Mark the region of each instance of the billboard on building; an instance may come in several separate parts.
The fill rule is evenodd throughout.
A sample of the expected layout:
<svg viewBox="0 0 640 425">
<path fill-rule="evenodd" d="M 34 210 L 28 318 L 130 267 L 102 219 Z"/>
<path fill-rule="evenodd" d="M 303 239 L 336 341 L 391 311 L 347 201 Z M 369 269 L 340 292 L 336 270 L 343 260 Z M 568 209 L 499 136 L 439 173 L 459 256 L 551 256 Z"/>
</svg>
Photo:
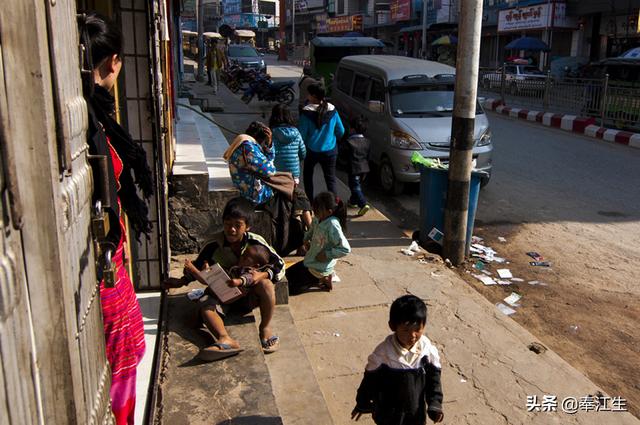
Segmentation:
<svg viewBox="0 0 640 425">
<path fill-rule="evenodd" d="M 241 0 L 224 0 L 223 3 L 223 13 L 226 15 L 236 14 L 240 14 L 241 12 L 242 7 Z"/>
<path fill-rule="evenodd" d="M 556 28 L 574 28 L 578 25 L 576 19 L 566 16 L 566 3 L 546 3 L 530 6 L 503 10 L 499 12 L 498 21 L 498 32 L 506 32 L 527 30 L 534 29 L 542 29 L 551 27 Z"/>
<path fill-rule="evenodd" d="M 391 17 L 392 22 L 406 21 L 411 19 L 411 0 L 392 0 L 390 7 Z"/>
</svg>

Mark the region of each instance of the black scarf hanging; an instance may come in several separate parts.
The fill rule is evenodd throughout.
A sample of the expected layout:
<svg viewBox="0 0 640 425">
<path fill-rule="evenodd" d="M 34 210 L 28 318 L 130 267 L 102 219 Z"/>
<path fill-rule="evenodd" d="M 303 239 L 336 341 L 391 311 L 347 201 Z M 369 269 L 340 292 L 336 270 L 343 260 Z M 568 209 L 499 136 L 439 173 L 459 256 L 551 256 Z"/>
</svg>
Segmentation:
<svg viewBox="0 0 640 425">
<path fill-rule="evenodd" d="M 152 225 L 148 218 L 148 210 L 147 201 L 153 192 L 152 173 L 146 158 L 146 153 L 140 143 L 134 141 L 126 130 L 119 125 L 115 119 L 115 100 L 108 91 L 96 84 L 89 100 L 90 124 L 89 144 L 91 152 L 100 155 L 106 155 L 108 160 L 109 176 L 101 176 L 110 180 L 109 185 L 114 204 L 116 199 L 113 195 L 116 189 L 116 183 L 110 156 L 106 141 L 105 134 L 123 162 L 123 169 L 120 178 L 120 188 L 117 192 L 122 207 L 127 214 L 137 240 L 142 233 L 148 235 L 151 231 Z M 112 212 L 116 212 L 116 205 L 111 205 Z M 115 231 L 119 226 L 114 228 L 112 222 L 111 231 Z M 138 188 L 142 195 L 142 199 L 138 194 Z M 96 184 L 96 188 L 100 185 Z"/>
</svg>

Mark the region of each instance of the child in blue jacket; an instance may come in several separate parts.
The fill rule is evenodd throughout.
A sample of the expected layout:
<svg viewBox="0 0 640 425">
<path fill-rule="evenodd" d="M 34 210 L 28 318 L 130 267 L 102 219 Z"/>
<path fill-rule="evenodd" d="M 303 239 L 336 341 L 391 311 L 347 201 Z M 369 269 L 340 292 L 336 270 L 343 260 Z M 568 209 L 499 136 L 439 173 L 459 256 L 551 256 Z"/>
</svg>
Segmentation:
<svg viewBox="0 0 640 425">
<path fill-rule="evenodd" d="M 299 183 L 300 171 L 300 164 L 306 155 L 306 148 L 303 139 L 295 125 L 289 108 L 283 104 L 278 104 L 273 107 L 269 123 L 272 133 L 272 140 L 275 151 L 275 158 L 274 162 L 277 171 L 287 172 L 291 172 L 297 184 Z"/>
<path fill-rule="evenodd" d="M 342 229 L 346 224 L 346 209 L 344 203 L 329 192 L 322 192 L 313 199 L 313 208 L 315 215 L 311 227 L 305 235 L 304 239 L 307 250 L 304 260 L 297 263 L 287 269 L 286 275 L 290 291 L 293 295 L 306 287 L 317 286 L 328 291 L 332 290 L 332 278 L 337 259 L 350 253 L 351 249 Z"/>
<path fill-rule="evenodd" d="M 300 116 L 298 127 L 308 150 L 304 165 L 304 173 L 303 177 L 306 195 L 311 199 L 313 195 L 313 175 L 316 164 L 320 164 L 323 171 L 327 188 L 331 192 L 337 195 L 335 184 L 336 164 L 338 151 L 337 146 L 337 140 L 341 138 L 345 131 L 343 124 L 335 107 L 325 99 L 325 90 L 320 84 L 313 84 L 308 87 L 308 97 L 309 103 L 304 107 Z"/>
</svg>

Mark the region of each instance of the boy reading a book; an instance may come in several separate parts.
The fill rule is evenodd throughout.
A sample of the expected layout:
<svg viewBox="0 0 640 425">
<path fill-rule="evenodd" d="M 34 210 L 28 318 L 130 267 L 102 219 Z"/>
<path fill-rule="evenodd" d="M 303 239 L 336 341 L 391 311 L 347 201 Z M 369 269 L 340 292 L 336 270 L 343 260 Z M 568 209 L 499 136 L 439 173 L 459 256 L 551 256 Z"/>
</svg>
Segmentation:
<svg viewBox="0 0 640 425">
<path fill-rule="evenodd" d="M 244 296 L 231 304 L 223 304 L 213 294 L 201 302 L 200 310 L 204 323 L 216 339 L 216 343 L 203 349 L 199 355 L 202 360 L 219 360 L 237 354 L 242 351 L 237 341 L 230 337 L 227 332 L 222 318 L 232 305 L 243 303 L 242 307 L 254 308 L 259 305 L 261 320 L 259 331 L 262 348 L 265 353 L 277 351 L 280 338 L 273 333 L 270 324 L 275 308 L 275 292 L 273 282 L 284 278 L 284 262 L 270 245 L 259 235 L 249 232 L 253 210 L 253 205 L 243 198 L 239 197 L 229 201 L 223 211 L 223 231 L 214 236 L 212 240 L 205 245 L 193 263 L 197 269 L 204 270 L 211 264 L 218 264 L 228 273 L 236 266 L 243 268 L 246 281 L 252 281 L 243 288 Z M 265 248 L 269 255 L 265 265 L 259 268 L 247 269 L 254 251 L 252 247 Z M 169 278 L 164 284 L 168 287 L 182 287 L 195 279 L 186 269 L 181 278 Z M 242 286 L 242 280 L 231 279 L 226 283 L 230 286 Z M 246 251 L 250 250 L 244 260 L 240 261 Z"/>
</svg>

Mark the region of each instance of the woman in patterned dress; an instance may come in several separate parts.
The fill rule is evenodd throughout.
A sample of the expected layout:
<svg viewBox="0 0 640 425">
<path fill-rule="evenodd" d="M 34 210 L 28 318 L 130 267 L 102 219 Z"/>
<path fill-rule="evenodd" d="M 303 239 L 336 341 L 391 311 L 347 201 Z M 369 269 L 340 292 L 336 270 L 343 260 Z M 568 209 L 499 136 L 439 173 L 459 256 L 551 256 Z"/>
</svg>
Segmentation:
<svg viewBox="0 0 640 425">
<path fill-rule="evenodd" d="M 107 160 L 106 170 L 93 165 L 94 188 L 93 201 L 100 200 L 110 223 L 109 232 L 104 239 L 100 240 L 103 254 L 111 249 L 112 261 L 115 266 L 114 285 L 106 284 L 99 269 L 101 303 L 105 336 L 106 356 L 111 368 L 111 382 L 110 393 L 112 410 L 118 425 L 134 423 L 137 366 L 142 358 L 145 348 L 142 314 L 125 264 L 124 247 L 127 242 L 126 231 L 122 213 L 126 212 L 133 231 L 138 238 L 142 233 L 148 234 L 151 228 L 146 200 L 152 193 L 152 180 L 144 149 L 115 121 L 115 101 L 110 92 L 114 86 L 122 66 L 121 54 L 123 45 L 122 34 L 112 21 L 93 13 L 84 16 L 80 23 L 81 38 L 87 52 L 87 62 L 85 66 L 93 70 L 89 80 L 84 81 L 84 92 L 88 102 L 89 118 L 88 144 L 91 155 L 103 155 Z M 138 189 L 144 198 L 139 198 Z"/>
</svg>

